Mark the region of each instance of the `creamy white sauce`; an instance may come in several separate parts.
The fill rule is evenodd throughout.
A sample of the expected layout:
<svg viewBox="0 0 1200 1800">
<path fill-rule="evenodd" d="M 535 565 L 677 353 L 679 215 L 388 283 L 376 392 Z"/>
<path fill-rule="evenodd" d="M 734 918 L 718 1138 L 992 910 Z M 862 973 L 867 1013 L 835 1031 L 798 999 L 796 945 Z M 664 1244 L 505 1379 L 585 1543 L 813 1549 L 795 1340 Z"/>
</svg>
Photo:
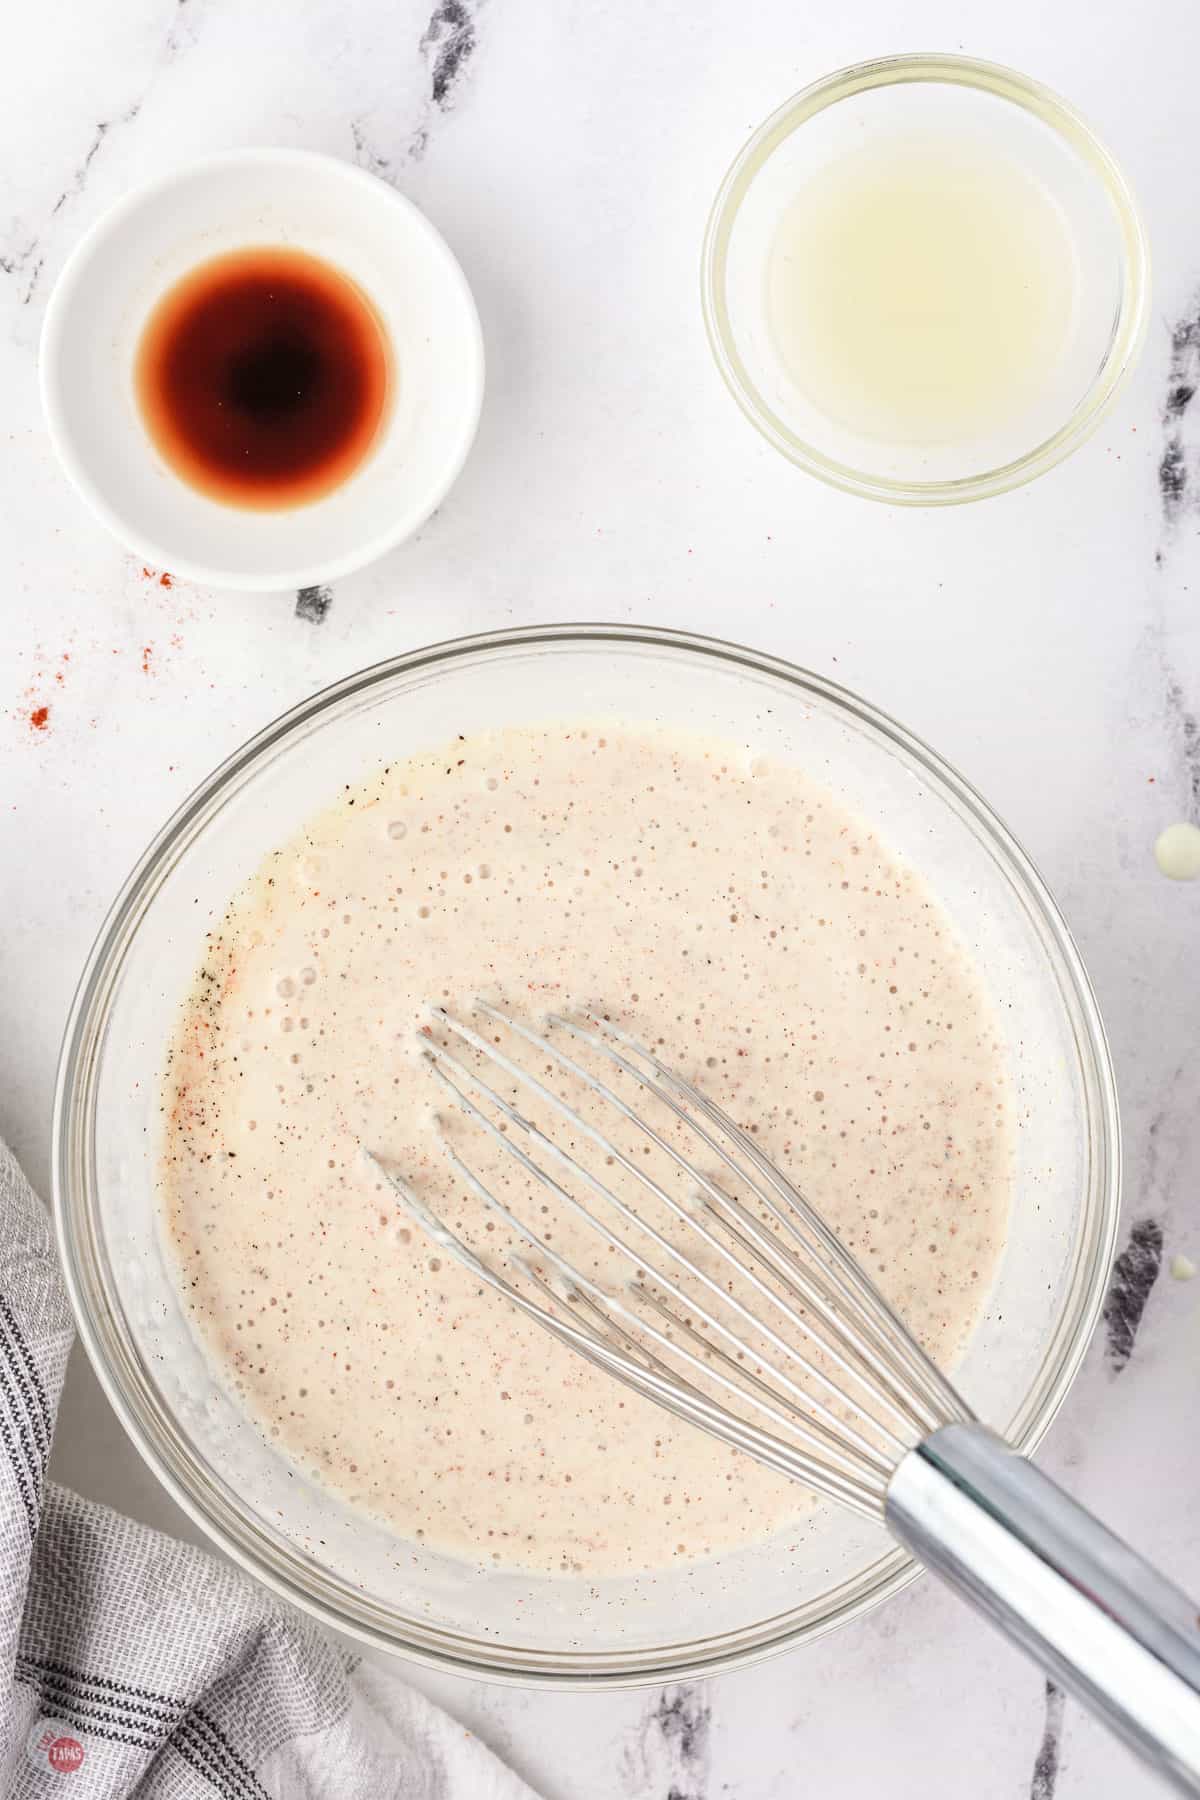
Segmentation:
<svg viewBox="0 0 1200 1800">
<path fill-rule="evenodd" d="M 194 991 L 183 1006 L 168 1079 L 162 1198 L 187 1303 L 215 1361 L 248 1410 L 300 1466 L 404 1535 L 454 1553 L 542 1570 L 632 1571 L 711 1554 L 788 1527 L 809 1504 L 799 1489 L 628 1393 L 515 1312 L 400 1213 L 367 1148 L 411 1181 L 429 1205 L 491 1261 L 501 1262 L 509 1236 L 451 1173 L 434 1127 L 435 1085 L 414 1047 L 432 1001 L 465 1018 L 480 993 L 531 1021 L 550 1009 L 598 1003 L 723 1105 L 803 1187 L 938 1359 L 953 1362 L 982 1310 L 1007 1225 L 1010 1160 L 1003 1059 L 989 1003 L 946 915 L 920 877 L 800 773 L 700 739 L 599 725 L 484 734 L 379 772 L 277 849 L 213 933 Z M 505 1154 L 457 1118 L 446 1129 L 485 1182 L 596 1280 L 616 1282 L 618 1256 L 534 1191 Z M 640 1140 L 621 1127 L 617 1146 L 640 1155 Z"/>
</svg>

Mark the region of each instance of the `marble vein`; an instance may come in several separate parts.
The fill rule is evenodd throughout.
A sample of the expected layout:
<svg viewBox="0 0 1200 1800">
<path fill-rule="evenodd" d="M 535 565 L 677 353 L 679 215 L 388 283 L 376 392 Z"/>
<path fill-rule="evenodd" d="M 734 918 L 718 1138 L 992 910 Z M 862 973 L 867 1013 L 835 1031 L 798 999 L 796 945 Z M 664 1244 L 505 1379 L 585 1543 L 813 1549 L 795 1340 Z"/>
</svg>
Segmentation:
<svg viewBox="0 0 1200 1800">
<path fill-rule="evenodd" d="M 114 131 L 133 123 L 141 112 L 152 83 L 161 68 L 173 61 L 182 46 L 195 41 L 196 31 L 193 16 L 197 10 L 196 0 L 175 0 L 172 18 L 143 91 L 121 110 L 95 123 L 85 152 L 68 181 L 55 198 L 46 217 L 47 227 L 84 193 L 93 166 L 99 153 Z M 42 248 L 44 232 L 27 232 L 15 248 L 0 257 L 0 272 L 17 281 L 19 303 L 28 306 L 35 296 L 46 259 Z"/>
<path fill-rule="evenodd" d="M 44 265 L 45 257 L 40 251 L 40 237 L 34 236 L 26 239 L 20 246 L 9 253 L 0 257 L 0 272 L 17 280 L 20 305 L 28 305 L 33 296 Z"/>
<path fill-rule="evenodd" d="M 1177 675 L 1168 669 L 1164 697 L 1165 722 L 1182 776 L 1182 782 L 1193 813 L 1200 812 L 1200 722 L 1195 711 L 1189 706 L 1183 686 Z"/>
<path fill-rule="evenodd" d="M 410 139 L 408 156 L 419 161 L 428 146 L 432 115 L 453 109 L 478 43 L 477 22 L 478 0 L 438 0 L 418 46 L 428 65 L 430 85 L 425 117 Z"/>
<path fill-rule="evenodd" d="M 666 1800 L 705 1800 L 710 1778 L 710 1733 L 712 1710 L 707 1683 L 679 1683 L 661 1689 L 641 1721 L 636 1743 L 624 1759 L 625 1792 L 632 1797 L 652 1794 Z"/>
<path fill-rule="evenodd" d="M 1126 1367 L 1131 1358 L 1148 1300 L 1161 1272 L 1164 1240 L 1163 1228 L 1155 1218 L 1145 1217 L 1133 1223 L 1126 1246 L 1116 1258 L 1103 1310 L 1108 1360 L 1115 1373 Z M 1149 1128 L 1152 1139 L 1161 1121 L 1156 1119 Z"/>
<path fill-rule="evenodd" d="M 1185 509 L 1200 506 L 1196 478 L 1200 470 L 1200 445 L 1189 441 L 1188 416 L 1200 384 L 1200 297 L 1199 293 L 1172 330 L 1166 392 L 1161 412 L 1164 440 L 1158 467 L 1158 479 L 1164 519 L 1171 526 Z"/>
<path fill-rule="evenodd" d="M 421 40 L 421 49 L 429 64 L 431 76 L 431 98 L 438 108 L 445 110 L 453 103 L 455 92 L 476 46 L 474 7 L 465 0 L 439 0 Z"/>
<path fill-rule="evenodd" d="M 315 585 L 302 588 L 297 591 L 295 610 L 296 617 L 310 624 L 323 624 L 333 603 L 333 589 L 326 585 Z"/>
<path fill-rule="evenodd" d="M 142 102 L 139 98 L 113 120 L 102 120 L 96 125 L 91 142 L 69 185 L 60 192 L 51 209 L 51 217 L 56 216 L 68 202 L 83 192 L 92 163 L 99 152 L 109 132 L 116 126 L 131 123 L 138 115 L 141 109 Z"/>
<path fill-rule="evenodd" d="M 1064 1710 L 1064 1693 L 1051 1679 L 1045 1681 L 1045 1720 L 1042 1738 L 1035 1760 L 1030 1783 L 1030 1800 L 1053 1800 L 1061 1767 L 1061 1738 Z"/>
<path fill-rule="evenodd" d="M 350 130 L 355 163 L 383 180 L 390 180 L 393 172 L 393 161 L 376 147 L 361 116 L 350 119 Z"/>
<path fill-rule="evenodd" d="M 53 221 L 72 202 L 84 192 L 92 166 L 111 131 L 132 122 L 140 113 L 143 102 L 139 97 L 114 117 L 96 122 L 87 150 L 66 186 L 61 190 L 50 208 L 49 221 Z M 29 305 L 36 292 L 45 261 L 45 254 L 38 254 L 42 237 L 34 235 L 17 255 L 0 259 L 0 270 L 19 279 L 19 297 L 21 305 Z"/>
<path fill-rule="evenodd" d="M 398 165 L 420 161 L 429 145 L 434 118 L 454 109 L 477 49 L 479 0 L 438 0 L 416 46 L 427 71 L 427 87 L 417 124 L 394 151 L 388 148 L 368 113 L 359 112 L 350 118 L 349 127 L 355 163 L 382 179 L 394 181 Z"/>
</svg>

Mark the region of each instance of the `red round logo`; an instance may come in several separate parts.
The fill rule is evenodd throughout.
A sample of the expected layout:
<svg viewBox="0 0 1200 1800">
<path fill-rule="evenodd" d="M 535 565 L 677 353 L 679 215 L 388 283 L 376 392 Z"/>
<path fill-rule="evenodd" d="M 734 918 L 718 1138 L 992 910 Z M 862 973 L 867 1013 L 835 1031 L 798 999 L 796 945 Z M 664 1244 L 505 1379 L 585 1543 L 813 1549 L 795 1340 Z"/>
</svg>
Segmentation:
<svg viewBox="0 0 1200 1800">
<path fill-rule="evenodd" d="M 79 1768 L 84 1762 L 84 1748 L 78 1740 L 68 1735 L 59 1735 L 49 1745 L 46 1753 L 49 1765 L 55 1770 L 61 1772 L 70 1772 Z"/>
<path fill-rule="evenodd" d="M 32 1724 L 26 1740 L 26 1753 L 30 1766 L 40 1771 L 47 1766 L 56 1773 L 72 1773 L 83 1765 L 86 1755 L 85 1745 L 74 1735 L 72 1727 L 64 1720 L 53 1718 L 40 1718 Z"/>
</svg>

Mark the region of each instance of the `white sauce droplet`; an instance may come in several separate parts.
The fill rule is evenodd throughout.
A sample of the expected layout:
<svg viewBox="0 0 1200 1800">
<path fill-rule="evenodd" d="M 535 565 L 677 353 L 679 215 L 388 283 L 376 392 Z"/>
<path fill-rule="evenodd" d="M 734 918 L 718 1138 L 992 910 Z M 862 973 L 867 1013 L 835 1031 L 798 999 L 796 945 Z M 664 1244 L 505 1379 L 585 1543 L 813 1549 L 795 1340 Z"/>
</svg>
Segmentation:
<svg viewBox="0 0 1200 1800">
<path fill-rule="evenodd" d="M 1157 838 L 1154 848 L 1155 859 L 1162 874 L 1171 880 L 1193 880 L 1200 876 L 1200 827 L 1187 822 L 1179 822 L 1168 827 Z"/>
</svg>

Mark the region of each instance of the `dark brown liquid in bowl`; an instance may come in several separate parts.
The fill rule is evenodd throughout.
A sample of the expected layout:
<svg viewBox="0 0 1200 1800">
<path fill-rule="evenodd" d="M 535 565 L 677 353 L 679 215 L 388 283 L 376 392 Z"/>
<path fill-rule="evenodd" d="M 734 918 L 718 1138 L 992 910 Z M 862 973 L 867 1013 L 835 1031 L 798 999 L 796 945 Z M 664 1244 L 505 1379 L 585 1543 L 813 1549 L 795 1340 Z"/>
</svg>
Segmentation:
<svg viewBox="0 0 1200 1800">
<path fill-rule="evenodd" d="M 372 450 L 386 415 L 393 383 L 391 346 L 371 301 L 348 276 L 311 254 L 284 248 L 258 248 L 229 253 L 199 266 L 175 284 L 156 305 L 144 329 L 136 357 L 134 385 L 149 434 L 163 458 L 189 485 L 226 504 L 259 509 L 285 508 L 317 500 L 348 479 Z"/>
</svg>

